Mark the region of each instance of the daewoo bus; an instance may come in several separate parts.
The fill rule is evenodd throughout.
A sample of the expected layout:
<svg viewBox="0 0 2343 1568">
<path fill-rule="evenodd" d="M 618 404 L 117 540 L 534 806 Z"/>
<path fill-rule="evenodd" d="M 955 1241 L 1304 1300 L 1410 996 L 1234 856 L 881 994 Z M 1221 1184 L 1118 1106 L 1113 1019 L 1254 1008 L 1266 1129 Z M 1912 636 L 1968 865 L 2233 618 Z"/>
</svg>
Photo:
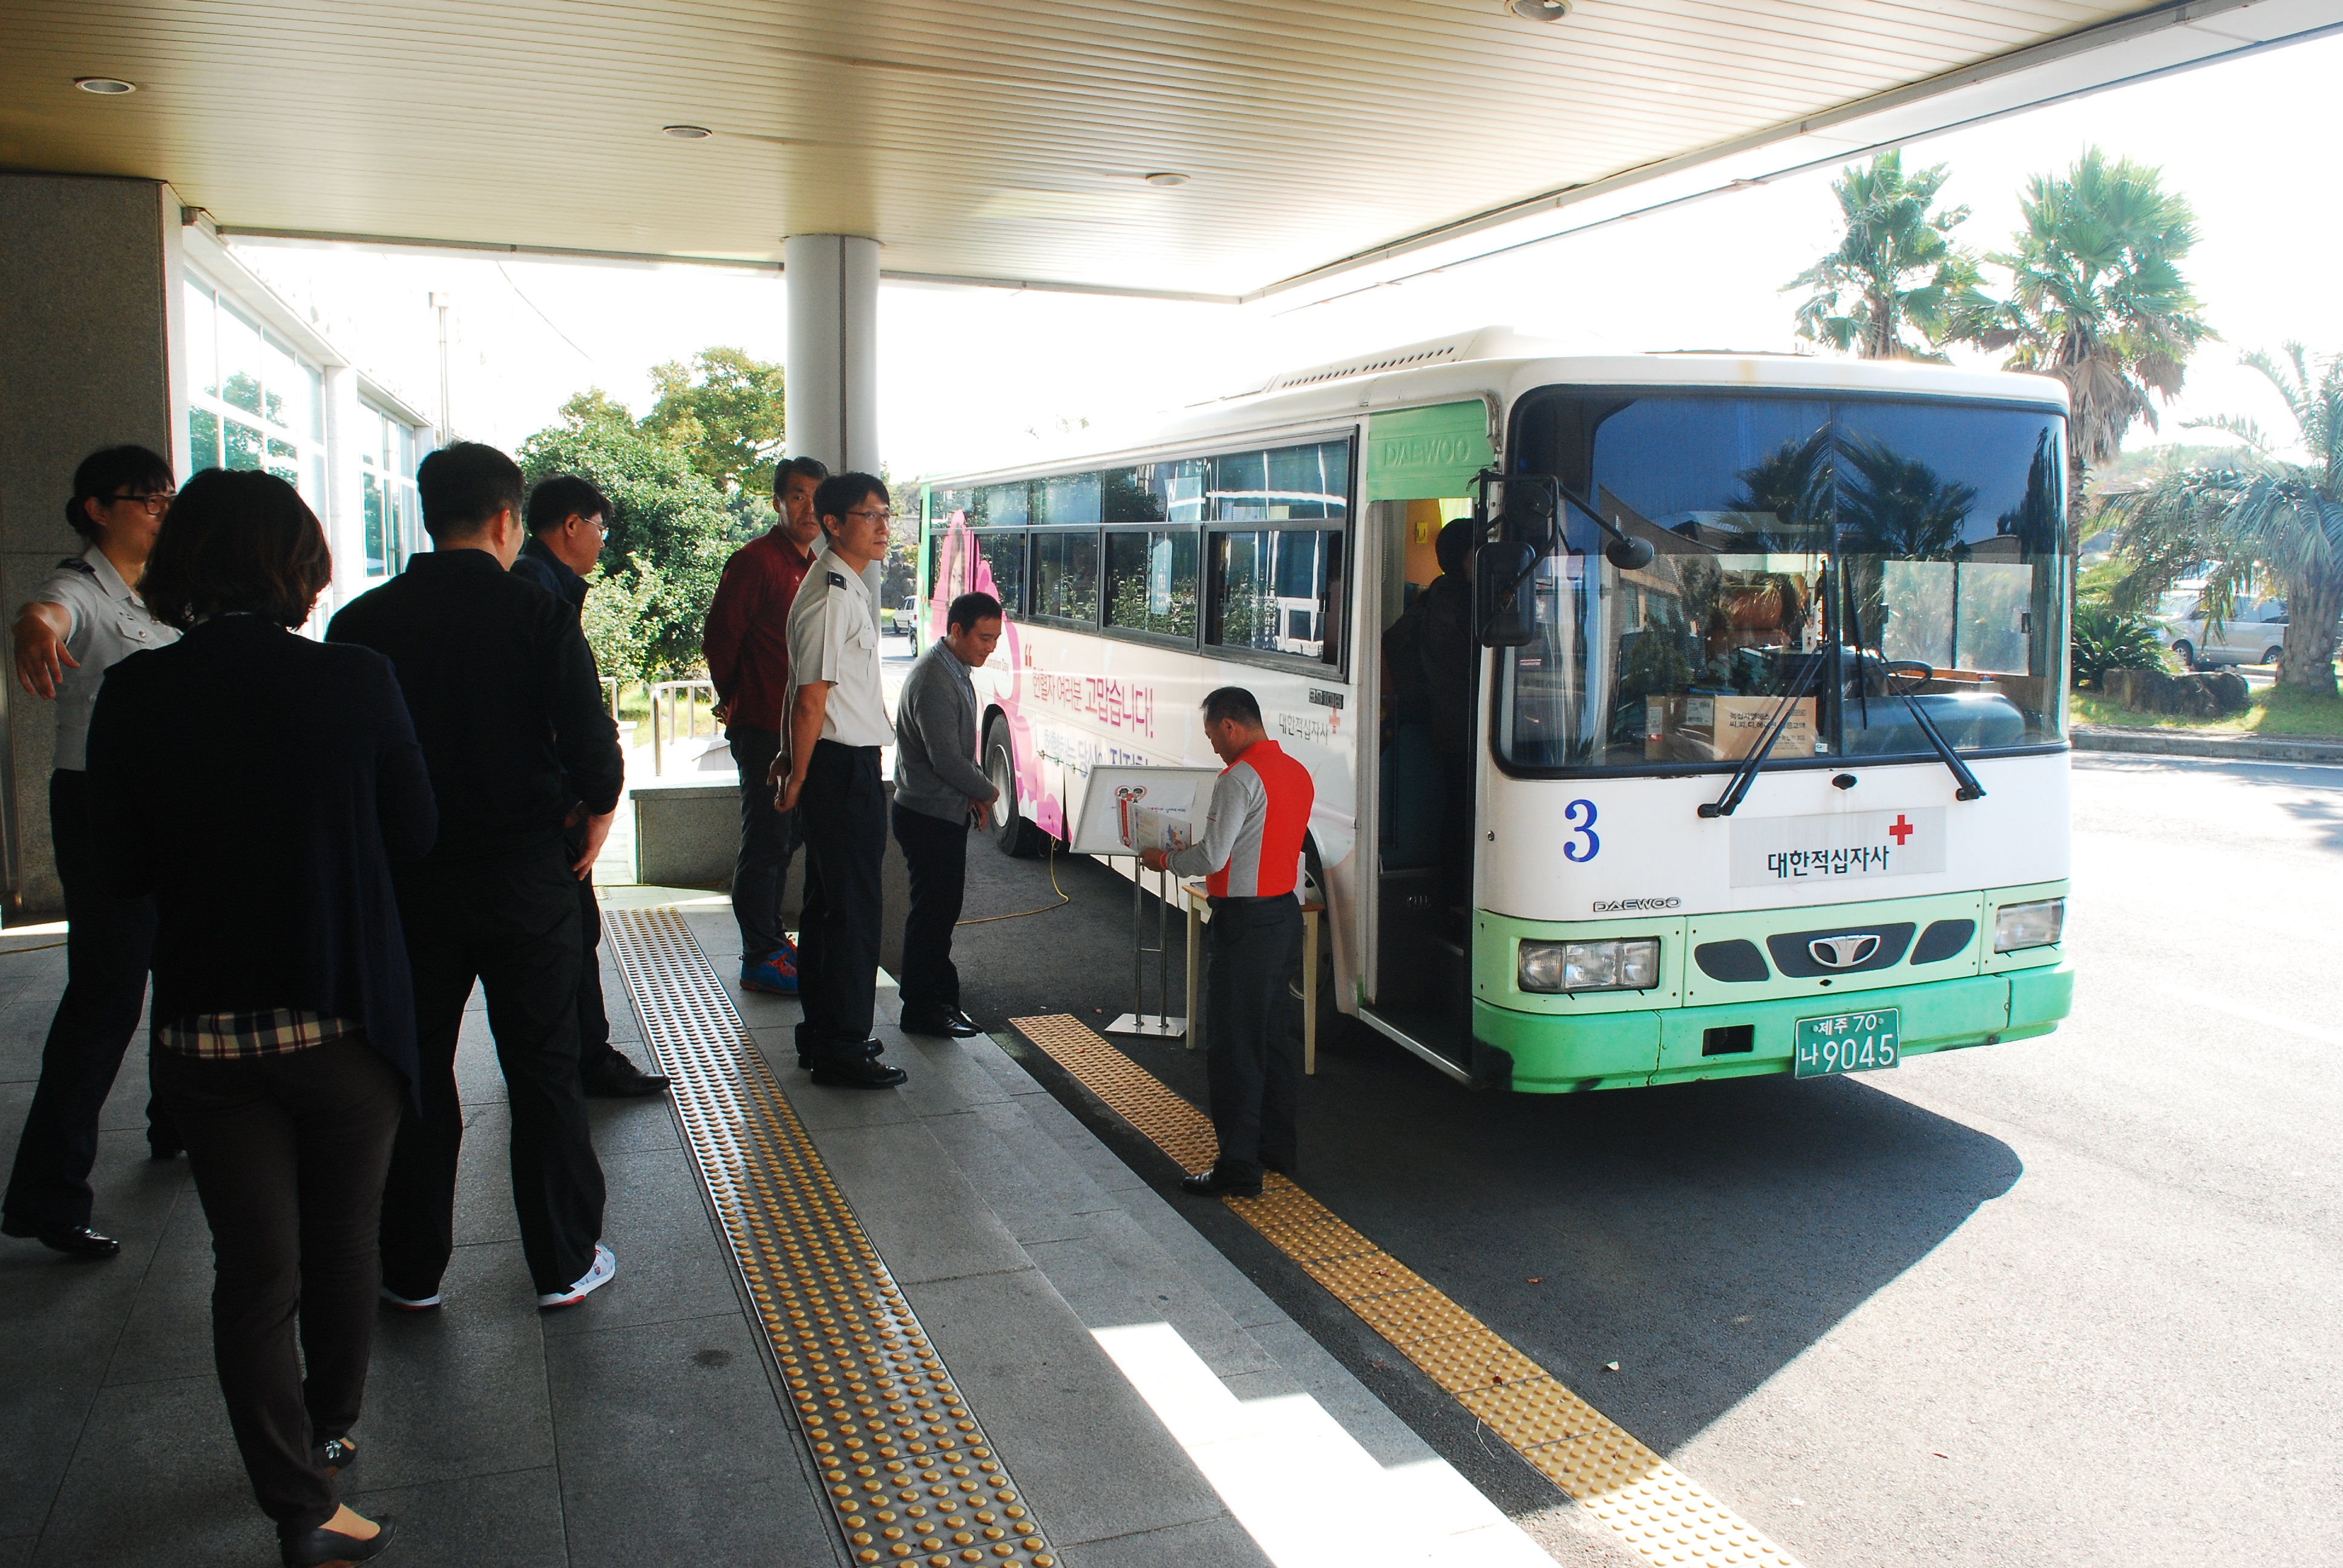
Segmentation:
<svg viewBox="0 0 2343 1568">
<path fill-rule="evenodd" d="M 2049 1032 L 2071 1004 L 2061 936 L 2069 857 L 2063 387 L 2048 379 L 1878 362 L 1731 356 L 1541 358 L 1497 328 L 1282 376 L 1259 392 L 1171 417 L 1140 440 L 1089 457 L 928 481 L 920 496 L 923 640 L 958 592 L 985 588 L 1008 607 L 1007 636 L 977 680 L 999 845 L 1020 855 L 1063 835 L 1094 764 L 1212 765 L 1195 709 L 1210 688 L 1242 683 L 1259 697 L 1272 736 L 1310 767 L 1318 790 L 1307 859 L 1331 931 L 1323 994 L 1373 1030 L 1460 1081 L 1545 1093 L 1773 1072 L 1811 1077 Z M 1435 578 L 1438 533 L 1471 518 L 1473 610 L 1457 662 L 1478 672 L 1436 700 L 1468 705 L 1470 759 L 1443 769 L 1423 715 L 1395 716 L 1383 638 Z"/>
</svg>

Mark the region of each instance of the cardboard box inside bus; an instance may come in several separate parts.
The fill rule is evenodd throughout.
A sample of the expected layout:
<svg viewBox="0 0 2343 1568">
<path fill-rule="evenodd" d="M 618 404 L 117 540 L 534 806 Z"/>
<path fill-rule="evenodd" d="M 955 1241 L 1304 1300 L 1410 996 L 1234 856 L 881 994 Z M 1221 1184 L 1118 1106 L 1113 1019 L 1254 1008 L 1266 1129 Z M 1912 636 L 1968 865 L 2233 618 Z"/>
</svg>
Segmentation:
<svg viewBox="0 0 2343 1568">
<path fill-rule="evenodd" d="M 1779 703 L 1778 698 L 1714 694 L 1646 698 L 1645 759 L 1695 762 L 1740 760 L 1760 744 L 1766 726 Z M 1770 756 L 1776 758 L 1801 758 L 1817 755 L 1816 699 L 1810 697 L 1796 701 Z"/>
</svg>

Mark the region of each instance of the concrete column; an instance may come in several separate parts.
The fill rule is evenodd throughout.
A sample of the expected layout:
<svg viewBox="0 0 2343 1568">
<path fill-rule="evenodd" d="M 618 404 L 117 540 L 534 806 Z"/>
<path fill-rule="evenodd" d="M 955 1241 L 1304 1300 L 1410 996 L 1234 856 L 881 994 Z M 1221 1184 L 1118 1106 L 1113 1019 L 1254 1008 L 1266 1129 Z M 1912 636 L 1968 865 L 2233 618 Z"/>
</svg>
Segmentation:
<svg viewBox="0 0 2343 1568">
<path fill-rule="evenodd" d="M 185 408 L 173 347 L 181 297 L 180 221 L 176 197 L 160 181 L 6 173 L 0 179 L 0 362 L 9 372 L 0 378 L 0 613 L 11 620 L 35 584 L 84 545 L 64 518 L 75 467 L 92 450 L 128 442 L 146 446 L 185 467 Z M 0 684 L 0 859 L 8 922 L 52 917 L 63 909 L 47 822 L 46 789 L 54 755 L 55 722 L 50 705 L 24 696 L 11 678 Z"/>
<path fill-rule="evenodd" d="M 876 317 L 880 246 L 874 239 L 834 235 L 789 236 L 783 248 L 788 320 L 786 359 L 787 448 L 789 455 L 815 457 L 837 471 L 878 472 L 880 459 L 877 426 L 877 368 Z"/>
</svg>

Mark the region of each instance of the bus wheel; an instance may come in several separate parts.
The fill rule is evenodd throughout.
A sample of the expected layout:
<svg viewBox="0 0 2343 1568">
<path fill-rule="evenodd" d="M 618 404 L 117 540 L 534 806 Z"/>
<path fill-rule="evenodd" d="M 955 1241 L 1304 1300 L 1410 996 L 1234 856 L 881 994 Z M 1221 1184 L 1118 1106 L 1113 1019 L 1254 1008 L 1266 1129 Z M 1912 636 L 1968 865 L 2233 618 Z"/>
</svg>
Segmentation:
<svg viewBox="0 0 2343 1568">
<path fill-rule="evenodd" d="M 1046 837 L 1037 826 L 1021 814 L 1012 751 L 1007 725 L 997 722 L 988 729 L 984 769 L 998 796 L 990 809 L 989 826 L 998 847 L 1003 854 L 1017 858 L 1032 858 L 1041 854 Z"/>
</svg>

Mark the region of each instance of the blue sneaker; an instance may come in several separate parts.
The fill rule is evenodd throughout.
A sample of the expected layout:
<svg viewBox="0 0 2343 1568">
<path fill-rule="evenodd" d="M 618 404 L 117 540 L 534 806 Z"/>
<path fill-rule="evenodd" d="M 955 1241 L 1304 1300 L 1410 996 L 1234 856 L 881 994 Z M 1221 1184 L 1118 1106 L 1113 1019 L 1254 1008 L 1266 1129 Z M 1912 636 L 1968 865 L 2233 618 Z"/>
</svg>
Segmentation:
<svg viewBox="0 0 2343 1568">
<path fill-rule="evenodd" d="M 740 979 L 741 988 L 745 990 L 783 995 L 795 995 L 799 990 L 795 950 L 786 948 L 754 963 L 744 962 Z"/>
</svg>

